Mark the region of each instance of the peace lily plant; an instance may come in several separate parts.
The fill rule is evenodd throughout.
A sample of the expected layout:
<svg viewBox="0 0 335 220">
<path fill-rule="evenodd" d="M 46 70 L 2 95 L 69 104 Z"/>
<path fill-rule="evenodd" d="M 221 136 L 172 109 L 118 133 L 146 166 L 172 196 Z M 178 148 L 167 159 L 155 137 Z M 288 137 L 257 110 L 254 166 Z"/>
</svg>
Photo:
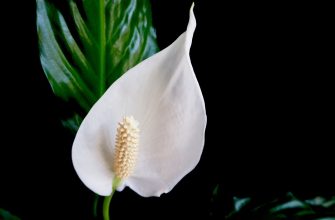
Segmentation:
<svg viewBox="0 0 335 220">
<path fill-rule="evenodd" d="M 109 204 L 115 190 L 121 191 L 127 186 L 143 197 L 158 196 L 168 192 L 188 173 L 194 168 L 199 161 L 203 149 L 206 120 L 205 104 L 191 64 L 189 54 L 196 23 L 192 6 L 187 30 L 171 45 L 157 54 L 156 37 L 152 22 L 149 0 L 120 1 L 106 0 L 71 0 L 63 2 L 64 9 L 50 0 L 36 0 L 37 26 L 42 67 L 56 96 L 67 103 L 72 102 L 74 106 L 63 121 L 64 125 L 77 133 L 72 147 L 72 157 L 74 168 L 82 182 L 95 193 L 105 197 L 104 206 L 104 219 L 109 219 Z M 63 13 L 70 13 L 66 17 Z"/>
<path fill-rule="evenodd" d="M 105 211 L 105 219 L 108 219 L 108 208 L 110 200 L 115 190 L 121 191 L 127 186 L 143 197 L 156 196 L 169 192 L 180 180 L 196 166 L 199 161 L 204 145 L 204 136 L 206 124 L 206 116 L 204 100 L 190 61 L 189 53 L 196 24 L 192 6 L 187 30 L 173 43 L 168 47 L 155 55 L 145 60 L 131 69 L 111 85 L 101 98 L 96 102 L 83 121 L 75 137 L 72 150 L 72 158 L 74 167 L 82 182 L 90 189 L 99 195 L 106 196 L 104 207 Z"/>
<path fill-rule="evenodd" d="M 36 0 L 36 23 L 41 65 L 55 95 L 65 103 L 66 113 L 63 117 L 63 125 L 77 134 L 73 144 L 72 155 L 74 168 L 84 184 L 94 192 L 105 197 L 103 208 L 104 220 L 109 220 L 109 205 L 114 192 L 121 191 L 127 186 L 143 197 L 158 196 L 168 192 L 188 173 L 195 167 L 199 160 L 203 149 L 206 123 L 206 115 L 204 101 L 190 61 L 189 52 L 196 24 L 192 5 L 187 31 L 166 49 L 153 56 L 158 50 L 155 31 L 152 22 L 150 0 L 117 1 L 113 0 Z M 311 219 L 333 219 L 335 199 L 317 197 L 313 200 L 301 200 L 289 193 L 283 198 L 271 199 L 266 203 L 248 198 L 231 198 L 234 209 L 226 216 L 227 210 L 223 213 L 228 219 L 249 219 L 252 215 L 258 219 L 286 216 Z M 220 200 L 221 185 L 217 185 L 213 191 L 212 203 Z M 17 218 L 6 211 L 0 208 L 0 218 Z M 97 217 L 96 208 L 99 200 L 95 200 L 94 217 Z M 210 213 L 215 216 L 215 212 Z"/>
</svg>

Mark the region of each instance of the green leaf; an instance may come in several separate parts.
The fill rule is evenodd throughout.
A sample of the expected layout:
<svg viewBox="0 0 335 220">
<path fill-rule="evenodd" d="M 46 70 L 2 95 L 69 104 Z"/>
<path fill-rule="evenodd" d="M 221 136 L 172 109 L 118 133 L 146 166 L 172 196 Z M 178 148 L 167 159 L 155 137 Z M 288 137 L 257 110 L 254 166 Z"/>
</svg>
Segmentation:
<svg viewBox="0 0 335 220">
<path fill-rule="evenodd" d="M 79 107 L 73 111 L 72 115 L 63 122 L 64 125 L 76 131 L 83 117 L 111 84 L 130 68 L 158 51 L 155 32 L 152 25 L 150 4 L 149 0 L 132 0 L 128 1 L 114 0 L 66 0 L 64 7 L 58 7 L 49 0 L 37 0 L 37 26 L 42 67 L 56 96 L 67 102 L 73 102 Z"/>
<path fill-rule="evenodd" d="M 244 219 L 272 220 L 282 219 L 301 220 L 334 220 L 335 216 L 335 197 L 327 198 L 318 196 L 312 199 L 304 200 L 299 199 L 291 193 L 287 193 L 286 195 L 274 199 L 268 200 L 258 200 L 251 197 L 241 198 L 237 198 L 235 196 L 233 200 L 234 204 L 234 210 L 232 210 L 226 218 L 227 220 L 239 219 L 243 220 Z"/>
<path fill-rule="evenodd" d="M 234 198 L 234 206 L 236 211 L 238 211 L 242 209 L 244 207 L 250 202 L 250 198 L 238 198 L 234 197 L 233 200 Z"/>
<path fill-rule="evenodd" d="M 19 218 L 13 215 L 9 212 L 5 210 L 0 208 L 0 220 L 20 220 Z"/>
<path fill-rule="evenodd" d="M 250 197 L 239 197 L 231 195 L 224 191 L 224 188 L 222 184 L 218 184 L 214 187 L 213 196 L 211 200 L 211 208 L 209 214 L 212 217 L 216 219 L 239 220 L 251 220 L 255 219 L 260 220 L 277 220 L 281 219 L 300 220 L 335 220 L 335 194 L 326 193 L 326 195 L 314 195 L 314 197 L 299 193 L 298 196 L 291 192 L 283 193 L 257 194 L 257 193 Z"/>
</svg>

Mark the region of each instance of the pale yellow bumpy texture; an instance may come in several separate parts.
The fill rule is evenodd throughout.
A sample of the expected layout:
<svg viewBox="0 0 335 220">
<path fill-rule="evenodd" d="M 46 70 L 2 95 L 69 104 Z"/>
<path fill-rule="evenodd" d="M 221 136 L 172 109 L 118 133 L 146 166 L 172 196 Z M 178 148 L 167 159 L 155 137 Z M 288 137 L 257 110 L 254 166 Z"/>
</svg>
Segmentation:
<svg viewBox="0 0 335 220">
<path fill-rule="evenodd" d="M 115 147 L 114 170 L 115 176 L 120 179 L 124 179 L 130 175 L 134 169 L 136 163 L 138 147 L 139 137 L 139 132 L 138 123 L 132 116 L 128 116 L 123 118 L 122 122 L 119 122 L 119 125 L 117 129 Z"/>
</svg>

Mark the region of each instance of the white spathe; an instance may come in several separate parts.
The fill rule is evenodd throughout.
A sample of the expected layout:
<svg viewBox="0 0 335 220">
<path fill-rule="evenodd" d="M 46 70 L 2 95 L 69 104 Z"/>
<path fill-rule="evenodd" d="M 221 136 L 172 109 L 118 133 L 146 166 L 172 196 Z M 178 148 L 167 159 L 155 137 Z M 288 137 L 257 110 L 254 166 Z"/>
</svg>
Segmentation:
<svg viewBox="0 0 335 220">
<path fill-rule="evenodd" d="M 82 123 L 79 129 L 73 144 L 72 153 L 73 166 L 83 183 L 94 192 L 100 195 L 106 196 L 111 194 L 114 177 L 112 166 L 114 158 L 115 139 L 117 126 L 124 116 L 133 116 L 139 123 L 140 135 L 139 133 L 138 156 L 134 170 L 130 176 L 122 181 L 117 190 L 119 191 L 128 186 L 140 195 L 145 197 L 152 196 L 159 196 L 170 191 L 180 180 L 196 166 L 200 159 L 204 144 L 204 138 L 206 123 L 206 114 L 204 100 L 190 61 L 189 53 L 196 24 L 192 5 L 187 31 L 180 36 L 173 44 L 155 55 L 147 59 L 128 71 L 111 86 L 92 108 Z"/>
</svg>

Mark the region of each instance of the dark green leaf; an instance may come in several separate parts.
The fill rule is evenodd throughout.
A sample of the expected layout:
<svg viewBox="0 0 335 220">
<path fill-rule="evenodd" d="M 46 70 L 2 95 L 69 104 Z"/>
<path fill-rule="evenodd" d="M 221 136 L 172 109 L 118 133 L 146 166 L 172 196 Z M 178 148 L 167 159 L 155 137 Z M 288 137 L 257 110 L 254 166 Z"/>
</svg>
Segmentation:
<svg viewBox="0 0 335 220">
<path fill-rule="evenodd" d="M 37 27 L 39 40 L 41 64 L 55 94 L 65 101 L 73 101 L 80 107 L 62 123 L 73 130 L 77 129 L 83 117 L 110 85 L 129 69 L 144 59 L 157 52 L 157 48 L 155 32 L 152 26 L 150 5 L 149 0 L 132 0 L 128 1 L 114 0 L 76 0 L 63 1 L 67 4 L 61 9 L 47 0 L 37 0 Z"/>
<path fill-rule="evenodd" d="M 295 195 L 291 192 L 287 193 L 283 193 L 257 194 L 257 193 L 250 197 L 233 196 L 226 192 L 221 184 L 213 185 L 213 195 L 211 199 L 211 208 L 209 214 L 209 216 L 215 219 L 240 220 L 251 220 L 255 219 L 260 220 L 277 220 L 281 219 L 298 220 L 335 220 L 335 195 L 329 193 L 323 196 L 319 195 L 314 196 L 301 194 Z"/>
<path fill-rule="evenodd" d="M 218 196 L 219 186 L 219 184 L 217 184 L 214 189 L 212 193 L 212 194 L 214 197 Z"/>
<path fill-rule="evenodd" d="M 13 215 L 9 212 L 5 210 L 0 208 L 0 220 L 20 220 L 19 218 Z"/>
<path fill-rule="evenodd" d="M 318 197 L 311 199 L 307 200 L 303 200 L 296 198 L 292 193 L 288 193 L 281 197 L 266 201 L 258 201 L 254 199 L 249 197 L 243 198 L 234 198 L 234 205 L 235 209 L 228 215 L 226 219 L 230 220 L 237 219 L 245 219 L 272 220 L 283 219 L 302 220 L 306 219 L 311 220 L 334 220 L 335 216 L 335 197 L 330 198 Z"/>
<path fill-rule="evenodd" d="M 245 208 L 245 205 L 249 203 L 250 199 L 251 198 L 238 198 L 234 197 L 234 203 L 235 209 L 237 212 L 243 208 L 244 206 Z"/>
</svg>

